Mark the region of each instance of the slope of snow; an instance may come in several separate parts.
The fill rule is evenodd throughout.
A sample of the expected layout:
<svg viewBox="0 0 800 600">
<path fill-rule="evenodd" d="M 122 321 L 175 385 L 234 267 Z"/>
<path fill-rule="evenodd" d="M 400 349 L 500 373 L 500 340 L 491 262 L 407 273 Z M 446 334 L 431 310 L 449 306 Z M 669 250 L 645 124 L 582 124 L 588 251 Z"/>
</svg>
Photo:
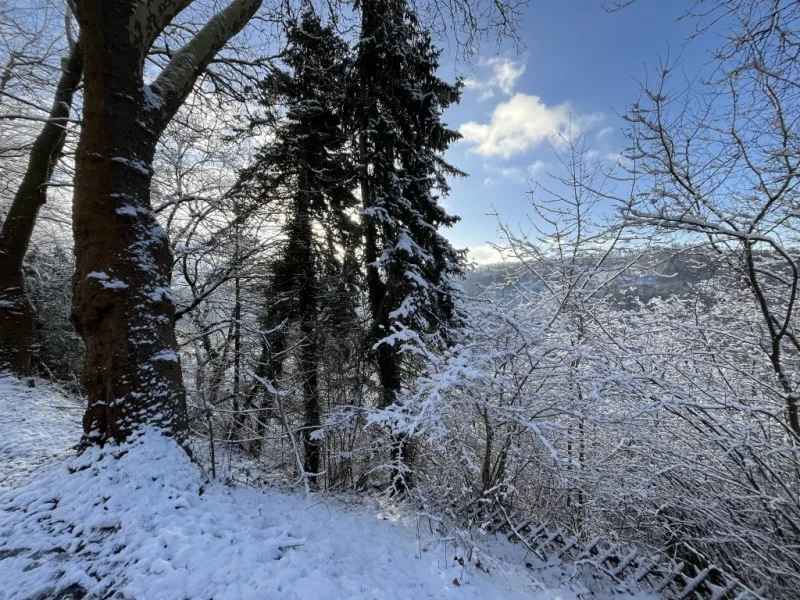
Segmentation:
<svg viewBox="0 0 800 600">
<path fill-rule="evenodd" d="M 71 398 L 66 398 L 48 386 L 44 385 L 33 388 L 0 373 L 0 490 L 18 485 L 41 465 L 73 454 L 72 448 L 79 440 L 82 432 L 81 421 L 84 408 Z"/>
<path fill-rule="evenodd" d="M 130 598 L 145 600 L 343 599 L 480 599 L 573 600 L 579 596 L 569 589 L 547 589 L 517 565 L 494 562 L 488 573 L 464 560 L 466 567 L 455 560 L 458 551 L 420 533 L 413 520 L 386 510 L 383 516 L 349 508 L 325 495 L 307 499 L 290 494 L 222 485 L 205 481 L 185 454 L 171 441 L 151 431 L 124 446 L 89 450 L 79 457 L 61 458 L 80 436 L 75 411 L 62 410 L 71 402 L 46 389 L 29 389 L 14 379 L 0 379 L 0 435 L 4 460 L 12 461 L 11 469 L 4 469 L 0 496 L 0 599 L 57 598 Z M 32 469 L 46 457 L 56 457 L 47 468 Z M 31 475 L 27 483 L 17 485 L 25 475 Z"/>
</svg>

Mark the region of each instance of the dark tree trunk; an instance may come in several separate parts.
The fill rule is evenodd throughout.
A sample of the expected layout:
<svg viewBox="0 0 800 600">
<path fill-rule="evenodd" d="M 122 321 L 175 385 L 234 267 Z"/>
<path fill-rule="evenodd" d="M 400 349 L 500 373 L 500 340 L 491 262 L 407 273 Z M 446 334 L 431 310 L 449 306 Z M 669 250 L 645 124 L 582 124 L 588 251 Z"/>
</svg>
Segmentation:
<svg viewBox="0 0 800 600">
<path fill-rule="evenodd" d="M 285 350 L 285 341 L 284 332 L 280 330 L 269 335 L 269 339 L 265 340 L 262 353 L 262 360 L 257 374 L 277 386 L 283 374 L 283 362 Z M 266 428 L 276 411 L 277 400 L 269 391 L 265 391 L 261 405 L 261 411 L 256 414 L 255 441 L 251 450 L 254 455 L 259 456 L 262 447 L 261 440 L 266 434 Z"/>
<path fill-rule="evenodd" d="M 241 434 L 244 423 L 244 414 L 239 412 L 240 408 L 241 376 L 241 286 L 240 278 L 237 275 L 234 279 L 234 301 L 233 322 L 234 330 L 233 334 L 234 340 L 234 357 L 233 374 L 232 407 L 234 413 L 233 426 L 235 439 L 241 439 Z M 238 250 L 234 260 L 239 261 Z M 238 229 L 237 231 L 237 251 L 238 249 Z"/>
<path fill-rule="evenodd" d="M 388 334 L 390 307 L 392 303 L 390 282 L 384 282 L 376 265 L 379 255 L 378 239 L 379 233 L 375 219 L 365 215 L 362 219 L 366 281 L 372 321 L 372 334 L 369 343 L 371 347 Z M 394 403 L 401 388 L 399 357 L 395 348 L 387 344 L 382 344 L 374 351 L 380 385 L 379 408 L 385 408 Z M 371 157 L 366 134 L 370 126 L 368 113 L 364 112 L 361 116 L 359 138 L 360 186 L 363 209 L 368 209 L 373 206 L 374 200 L 369 171 Z M 390 484 L 394 495 L 402 495 L 410 483 L 410 476 L 400 471 L 411 463 L 410 446 L 404 436 L 394 436 L 390 457 L 391 463 L 397 466 L 392 470 Z M 376 15 L 371 3 L 366 0 L 362 3 L 362 38 L 371 36 L 374 28 L 380 26 L 380 16 Z M 362 111 L 366 108 L 372 83 L 367 74 L 362 73 L 360 85 Z"/>
<path fill-rule="evenodd" d="M 366 280 L 372 320 L 372 334 L 369 343 L 371 347 L 388 334 L 391 289 L 381 278 L 378 268 L 375 264 L 378 258 L 376 223 L 370 217 L 363 217 L 364 241 L 364 259 L 366 267 Z M 388 344 L 382 344 L 374 351 L 380 385 L 380 393 L 379 408 L 385 408 L 394 403 L 401 388 L 399 357 L 396 349 Z M 413 459 L 411 445 L 404 436 L 394 436 L 389 460 L 396 466 L 391 473 L 391 484 L 393 495 L 403 495 L 411 482 L 410 474 L 400 472 L 410 465 Z M 366 173 L 367 155 L 365 136 L 361 134 L 359 146 L 362 164 L 361 191 L 365 209 L 371 206 L 370 188 Z"/>
<path fill-rule="evenodd" d="M 75 91 L 81 80 L 83 61 L 82 46 L 80 40 L 72 48 L 60 76 L 48 121 L 34 142 L 25 174 L 0 231 L 0 369 L 8 369 L 19 375 L 29 374 L 31 363 L 31 351 L 34 339 L 34 322 L 35 312 L 25 290 L 23 263 L 35 224 L 39 209 L 46 202 L 47 186 L 62 151 L 66 135 L 66 128 Z"/>
<path fill-rule="evenodd" d="M 124 440 L 142 425 L 151 424 L 180 439 L 186 432 L 186 405 L 174 330 L 174 306 L 169 290 L 172 258 L 166 234 L 158 224 L 150 204 L 151 165 L 162 126 L 141 82 L 142 51 L 128 27 L 131 11 L 129 2 L 108 3 L 99 0 L 79 2 L 78 16 L 82 29 L 85 59 L 84 125 L 77 153 L 73 221 L 77 270 L 73 279 L 73 323 L 87 345 L 84 378 L 89 402 L 84 418 L 84 429 L 90 441 Z"/>
<path fill-rule="evenodd" d="M 183 442 L 187 432 L 185 394 L 174 331 L 175 309 L 169 290 L 172 260 L 166 232 L 159 226 L 150 204 L 152 164 L 158 138 L 193 88 L 196 79 L 226 42 L 242 29 L 260 6 L 263 0 L 233 0 L 214 15 L 172 58 L 149 86 L 142 81 L 145 59 L 158 35 L 194 0 L 163 0 L 144 2 L 137 0 L 75 0 L 84 48 L 85 67 L 84 120 L 77 155 L 73 217 L 76 263 L 73 285 L 73 323 L 87 345 L 84 379 L 88 394 L 88 407 L 83 420 L 88 441 L 122 440 L 146 426 L 153 426 Z"/>
<path fill-rule="evenodd" d="M 300 330 L 303 340 L 300 349 L 300 367 L 301 371 L 304 413 L 303 443 L 304 447 L 304 469 L 313 484 L 316 480 L 316 474 L 320 472 L 320 441 L 312 438 L 312 433 L 321 425 L 321 412 L 319 404 L 318 389 L 319 345 L 317 341 L 317 282 L 313 249 L 313 233 L 308 200 L 302 190 L 305 186 L 301 182 L 301 192 L 298 199 L 296 233 L 298 249 L 297 266 L 299 270 L 298 311 L 300 323 Z"/>
<path fill-rule="evenodd" d="M 306 337 L 306 341 L 301 349 L 301 355 L 300 360 L 303 373 L 303 398 L 305 419 L 303 436 L 305 452 L 305 461 L 304 468 L 312 484 L 316 479 L 317 475 L 320 471 L 321 457 L 321 445 L 319 440 L 312 439 L 312 432 L 319 428 L 321 423 L 321 413 L 318 395 L 318 363 L 319 359 L 318 346 L 314 338 L 316 334 L 313 323 L 309 326 L 308 321 L 302 321 L 301 326 L 301 332 Z"/>
<path fill-rule="evenodd" d="M 388 317 L 388 307 L 391 301 L 388 297 L 389 289 L 382 279 L 376 263 L 379 255 L 377 225 L 373 217 L 363 216 L 364 258 L 368 296 L 373 327 L 371 345 L 375 343 L 387 335 Z M 393 403 L 400 388 L 400 376 L 394 349 L 385 343 L 376 350 L 376 359 L 381 387 L 381 397 L 379 408 L 385 408 Z M 362 120 L 359 138 L 359 152 L 361 165 L 360 186 L 363 208 L 368 210 L 373 203 L 368 172 L 369 158 L 365 131 L 368 126 L 366 117 Z"/>
</svg>

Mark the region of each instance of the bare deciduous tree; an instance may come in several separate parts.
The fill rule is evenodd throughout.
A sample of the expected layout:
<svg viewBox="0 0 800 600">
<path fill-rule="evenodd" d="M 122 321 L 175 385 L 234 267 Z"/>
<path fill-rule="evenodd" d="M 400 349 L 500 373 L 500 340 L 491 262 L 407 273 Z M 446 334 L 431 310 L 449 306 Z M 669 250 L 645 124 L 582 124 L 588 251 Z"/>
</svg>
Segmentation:
<svg viewBox="0 0 800 600">
<path fill-rule="evenodd" d="M 63 148 L 66 137 L 66 127 L 70 114 L 73 97 L 81 79 L 83 58 L 82 44 L 79 40 L 71 44 L 68 57 L 64 60 L 61 74 L 55 92 L 52 107 L 43 127 L 32 146 L 26 171 L 0 230 L 0 368 L 5 366 L 20 374 L 26 374 L 30 368 L 30 357 L 34 334 L 34 310 L 26 294 L 23 270 L 23 260 L 27 251 L 39 209 L 46 201 L 48 185 Z"/>
<path fill-rule="evenodd" d="M 655 81 L 644 86 L 643 99 L 631 107 L 626 116 L 630 148 L 627 153 L 632 177 L 637 177 L 637 189 L 631 200 L 624 200 L 624 213 L 629 222 L 660 234 L 676 235 L 683 242 L 710 246 L 749 291 L 762 326 L 761 349 L 767 355 L 784 400 L 787 431 L 800 442 L 800 375 L 797 371 L 800 349 L 794 318 L 800 275 L 797 255 L 800 238 L 797 223 L 800 176 L 800 101 L 800 63 L 796 60 L 800 37 L 793 23 L 800 14 L 798 4 L 757 0 L 716 0 L 698 17 L 724 19 L 732 31 L 716 54 L 715 71 L 686 90 L 675 86 L 673 63 L 662 67 Z"/>
</svg>

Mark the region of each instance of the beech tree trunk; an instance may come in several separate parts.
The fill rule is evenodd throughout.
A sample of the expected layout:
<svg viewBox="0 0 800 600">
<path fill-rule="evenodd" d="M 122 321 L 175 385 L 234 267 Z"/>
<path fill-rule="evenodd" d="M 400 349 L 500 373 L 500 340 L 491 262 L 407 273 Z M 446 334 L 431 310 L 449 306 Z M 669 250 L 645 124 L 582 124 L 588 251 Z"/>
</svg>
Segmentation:
<svg viewBox="0 0 800 600">
<path fill-rule="evenodd" d="M 84 380 L 89 398 L 83 424 L 88 441 L 124 440 L 147 425 L 183 442 L 187 432 L 185 395 L 174 329 L 175 307 L 169 290 L 172 259 L 166 232 L 160 227 L 151 206 L 150 193 L 153 160 L 159 136 L 192 89 L 197 77 L 226 42 L 241 29 L 261 4 L 260 0 L 234 0 L 212 18 L 185 46 L 179 49 L 150 86 L 143 83 L 144 60 L 158 34 L 193 0 L 76 0 L 77 16 L 83 41 L 85 61 L 84 120 L 77 154 L 73 219 L 76 265 L 73 281 L 73 323 L 86 344 Z"/>
<path fill-rule="evenodd" d="M 93 7 L 100 2 L 82 2 L 78 7 L 85 48 L 84 126 L 77 153 L 73 218 L 77 270 L 73 278 L 73 323 L 87 345 L 84 377 L 89 403 L 84 419 L 84 430 L 91 438 L 123 440 L 141 423 L 155 424 L 179 436 L 185 432 L 186 408 L 174 329 L 174 305 L 169 292 L 172 258 L 166 234 L 157 221 L 150 204 L 151 167 L 160 129 L 141 84 L 141 50 L 129 42 L 127 1 Z"/>
<path fill-rule="evenodd" d="M 20 376 L 29 374 L 31 365 L 31 352 L 34 340 L 34 325 L 35 311 L 26 293 L 23 269 L 23 263 L 40 207 L 46 202 L 47 186 L 63 149 L 66 135 L 66 121 L 69 117 L 74 93 L 81 80 L 83 57 L 81 41 L 78 41 L 71 49 L 60 76 L 48 120 L 34 142 L 25 174 L 0 231 L 0 370 L 7 369 Z"/>
</svg>

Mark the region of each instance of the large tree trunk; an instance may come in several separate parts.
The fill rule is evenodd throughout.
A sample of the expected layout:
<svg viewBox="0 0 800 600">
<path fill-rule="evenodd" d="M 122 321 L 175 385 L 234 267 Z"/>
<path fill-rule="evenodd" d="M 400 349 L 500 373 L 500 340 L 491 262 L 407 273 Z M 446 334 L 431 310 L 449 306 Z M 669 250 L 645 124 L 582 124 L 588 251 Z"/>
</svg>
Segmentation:
<svg viewBox="0 0 800 600">
<path fill-rule="evenodd" d="M 175 16 L 191 4 L 191 0 L 75 0 L 84 48 L 85 64 L 84 121 L 77 155 L 73 220 L 77 269 L 73 279 L 73 322 L 87 346 L 84 380 L 88 394 L 88 406 L 83 425 L 89 441 L 122 440 L 148 425 L 182 441 L 187 433 L 186 403 L 174 330 L 175 308 L 169 291 L 172 257 L 165 231 L 159 226 L 150 204 L 152 165 L 159 136 L 189 94 L 197 78 L 225 43 L 247 23 L 263 0 L 233 0 L 217 13 L 176 53 L 151 85 L 143 82 L 144 61 L 154 41 Z"/>
<path fill-rule="evenodd" d="M 83 34 L 85 58 L 84 125 L 77 153 L 73 218 L 76 270 L 73 280 L 73 323 L 87 345 L 84 378 L 88 396 L 88 407 L 84 417 L 84 429 L 89 439 L 122 441 L 144 423 L 159 427 L 166 433 L 182 437 L 186 429 L 186 405 L 174 330 L 174 306 L 169 290 L 172 258 L 166 234 L 157 221 L 150 204 L 151 167 L 161 126 L 141 83 L 141 50 L 127 30 L 131 11 L 129 2 L 102 3 L 80 2 L 78 15 Z"/>
<path fill-rule="evenodd" d="M 29 374 L 31 363 L 31 351 L 34 339 L 34 309 L 26 294 L 23 272 L 23 262 L 40 208 L 46 201 L 47 186 L 63 148 L 74 93 L 81 80 L 83 61 L 82 46 L 80 40 L 71 49 L 63 68 L 56 90 L 48 121 L 34 142 L 25 174 L 0 231 L 0 369 L 8 369 L 19 375 Z"/>
</svg>

